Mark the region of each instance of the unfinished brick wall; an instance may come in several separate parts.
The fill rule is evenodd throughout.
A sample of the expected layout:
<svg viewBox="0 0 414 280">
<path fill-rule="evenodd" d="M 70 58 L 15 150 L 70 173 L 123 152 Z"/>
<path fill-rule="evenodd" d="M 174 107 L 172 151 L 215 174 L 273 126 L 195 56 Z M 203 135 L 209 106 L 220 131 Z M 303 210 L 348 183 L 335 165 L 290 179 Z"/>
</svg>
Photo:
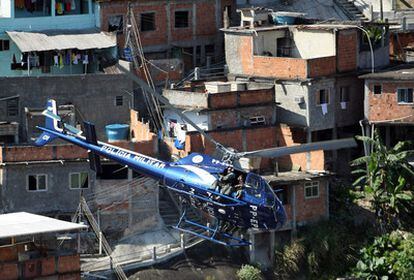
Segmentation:
<svg viewBox="0 0 414 280">
<path fill-rule="evenodd" d="M 313 78 L 324 76 L 328 76 L 334 74 L 336 71 L 336 59 L 335 55 L 330 57 L 326 57 L 311 59 L 307 60 L 308 66 L 308 77 Z"/>
<path fill-rule="evenodd" d="M 296 217 L 298 223 L 302 223 L 313 222 L 325 217 L 327 218 L 327 206 L 326 202 L 327 198 L 327 179 L 316 180 L 319 181 L 319 196 L 316 198 L 305 198 L 305 194 L 304 190 L 305 188 L 304 183 L 300 184 L 301 185 L 296 186 L 296 209 L 297 219 Z"/>
<path fill-rule="evenodd" d="M 355 30 L 342 30 L 337 33 L 337 66 L 338 72 L 342 72 L 353 71 L 357 69 L 358 44 L 358 32 Z"/>
<path fill-rule="evenodd" d="M 405 31 L 407 32 L 399 32 L 391 33 L 390 36 L 390 40 L 389 44 L 390 50 L 390 56 L 396 58 L 394 59 L 403 60 L 405 56 L 404 49 L 406 47 L 409 45 L 414 43 L 414 32 L 410 31 Z"/>
<path fill-rule="evenodd" d="M 368 96 L 368 116 L 369 121 L 375 122 L 388 121 L 392 120 L 401 121 L 408 122 L 406 121 L 414 122 L 414 111 L 413 104 L 398 104 L 397 99 L 397 88 L 414 88 L 414 82 L 392 81 L 387 82 L 375 81 L 370 81 L 368 84 L 369 91 Z M 374 85 L 382 85 L 382 94 L 373 94 Z"/>
<path fill-rule="evenodd" d="M 208 133 L 216 140 L 226 146 L 232 147 L 239 151 L 249 151 L 275 147 L 291 146 L 299 143 L 294 142 L 291 129 L 285 125 L 277 125 L 279 126 L 262 127 L 228 130 L 230 131 L 213 131 Z M 213 154 L 215 150 L 215 146 L 205 139 L 198 133 L 187 134 L 185 149 L 187 153 L 192 152 L 197 152 L 209 154 Z M 277 161 L 281 170 L 291 170 L 293 166 L 300 166 L 302 170 L 306 170 L 306 162 L 307 164 L 306 152 L 278 158 Z M 325 170 L 324 151 L 313 151 L 311 155 L 310 170 Z M 266 169 L 273 170 L 273 163 L 272 159 L 262 159 L 261 168 Z M 243 142 L 246 145 L 243 147 Z"/>
<path fill-rule="evenodd" d="M 235 61 L 240 61 L 243 73 L 237 73 L 251 76 L 264 77 L 268 77 L 284 79 L 305 79 L 309 77 L 317 77 L 330 75 L 336 73 L 336 57 L 334 56 L 311 59 L 305 60 L 307 59 L 284 57 L 275 57 L 259 56 L 253 55 L 253 41 L 251 36 L 238 36 L 237 40 L 239 45 L 240 45 L 239 50 L 235 57 L 229 57 L 226 59 L 231 59 Z"/>
<path fill-rule="evenodd" d="M 216 4 L 218 2 L 212 0 L 202 1 L 175 1 L 157 0 L 153 1 L 145 0 L 143 1 L 132 1 L 132 8 L 136 18 L 137 24 L 140 25 L 140 14 L 147 12 L 155 12 L 155 30 L 142 32 L 141 33 L 142 44 L 145 46 L 151 46 L 169 44 L 168 39 L 168 33 L 172 34 L 170 40 L 177 42 L 184 40 L 190 40 L 195 39 L 199 36 L 215 36 L 220 33 L 217 27 L 217 17 L 220 21 L 220 27 L 222 20 L 222 12 L 227 4 L 235 9 L 234 1 L 229 0 L 223 1 L 221 9 L 217 9 Z M 115 15 L 126 15 L 128 5 L 128 1 L 106 1 L 101 3 L 101 29 L 108 32 L 108 21 L 110 16 Z M 180 28 L 175 28 L 175 11 L 189 11 L 188 23 L 188 27 Z M 118 46 L 123 47 L 125 40 L 125 34 L 118 34 Z M 220 14 L 216 16 L 217 10 L 220 10 Z"/>
<path fill-rule="evenodd" d="M 49 145 L 41 147 L 29 146 L 14 146 L 0 147 L 0 154 L 2 154 L 2 162 L 15 162 L 36 161 L 59 160 L 64 160 L 87 159 L 88 155 L 86 150 L 77 146 L 69 144 L 63 145 Z M 156 144 L 157 140 L 155 136 L 151 140 L 138 142 L 122 142 L 110 143 L 121 148 L 128 149 L 152 156 L 158 153 L 157 145 Z"/>
<path fill-rule="evenodd" d="M 208 94 L 208 106 L 210 109 L 235 108 L 241 106 L 261 104 L 270 103 L 274 104 L 274 88 L 268 89 L 251 90 L 241 91 L 235 91 L 223 93 L 213 94 Z"/>
</svg>

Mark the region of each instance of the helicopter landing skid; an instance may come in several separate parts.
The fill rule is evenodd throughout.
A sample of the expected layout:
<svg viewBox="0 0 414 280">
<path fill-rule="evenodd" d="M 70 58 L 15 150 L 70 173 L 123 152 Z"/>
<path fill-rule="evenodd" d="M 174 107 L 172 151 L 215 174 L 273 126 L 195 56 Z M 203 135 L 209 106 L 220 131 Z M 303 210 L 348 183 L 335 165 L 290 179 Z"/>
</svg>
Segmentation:
<svg viewBox="0 0 414 280">
<path fill-rule="evenodd" d="M 191 234 L 204 239 L 217 243 L 222 245 L 235 247 L 240 246 L 248 246 L 252 244 L 244 239 L 239 238 L 227 233 L 220 231 L 220 222 L 213 228 L 199 224 L 199 223 L 186 219 L 186 210 L 184 210 L 177 225 L 172 227 L 180 231 Z M 200 229 L 205 230 L 208 234 L 203 234 L 190 229 L 181 226 L 187 224 Z M 227 239 L 229 241 L 223 241 Z"/>
</svg>

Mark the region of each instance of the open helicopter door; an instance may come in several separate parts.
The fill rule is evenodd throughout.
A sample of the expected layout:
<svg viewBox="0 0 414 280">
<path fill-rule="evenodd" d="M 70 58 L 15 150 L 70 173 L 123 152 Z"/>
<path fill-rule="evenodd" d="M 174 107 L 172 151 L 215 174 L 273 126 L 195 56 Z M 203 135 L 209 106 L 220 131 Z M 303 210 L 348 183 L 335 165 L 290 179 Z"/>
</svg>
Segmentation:
<svg viewBox="0 0 414 280">
<path fill-rule="evenodd" d="M 98 145 L 97 140 L 96 134 L 95 125 L 89 122 L 84 122 L 86 141 L 89 143 L 94 145 Z M 96 172 L 97 176 L 101 175 L 102 173 L 102 168 L 99 155 L 93 152 L 89 151 L 88 152 L 89 161 L 90 165 L 90 168 Z"/>
</svg>

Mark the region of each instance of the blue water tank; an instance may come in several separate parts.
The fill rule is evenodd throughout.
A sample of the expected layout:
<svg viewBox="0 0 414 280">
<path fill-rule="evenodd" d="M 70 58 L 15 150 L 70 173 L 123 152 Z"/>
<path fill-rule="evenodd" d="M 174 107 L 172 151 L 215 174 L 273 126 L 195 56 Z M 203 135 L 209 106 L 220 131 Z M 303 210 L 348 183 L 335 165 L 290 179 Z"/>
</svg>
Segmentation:
<svg viewBox="0 0 414 280">
<path fill-rule="evenodd" d="M 105 126 L 106 134 L 109 142 L 110 141 L 115 141 L 126 140 L 128 139 L 129 131 L 129 125 L 127 124 L 111 124 Z"/>
</svg>

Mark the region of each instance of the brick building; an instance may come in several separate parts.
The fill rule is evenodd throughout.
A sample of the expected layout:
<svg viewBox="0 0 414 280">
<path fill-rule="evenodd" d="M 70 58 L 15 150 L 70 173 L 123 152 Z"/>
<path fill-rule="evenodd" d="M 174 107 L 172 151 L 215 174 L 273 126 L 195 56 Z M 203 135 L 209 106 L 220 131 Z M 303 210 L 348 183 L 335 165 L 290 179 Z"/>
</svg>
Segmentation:
<svg viewBox="0 0 414 280">
<path fill-rule="evenodd" d="M 358 72 L 372 69 L 370 49 L 359 28 L 351 24 L 336 23 L 318 24 L 305 19 L 295 20 L 303 24 L 283 25 L 277 25 L 264 20 L 256 20 L 252 18 L 252 23 L 241 22 L 240 26 L 222 29 L 225 34 L 225 45 L 226 59 L 229 69 L 228 80 L 245 81 L 273 85 L 275 89 L 275 100 L 278 104 L 277 117 L 279 122 L 291 125 L 304 127 L 306 131 L 306 141 L 311 142 L 352 136 L 359 132 L 358 121 L 363 118 L 363 83 L 357 78 Z M 373 46 L 374 68 L 389 64 L 389 48 L 387 27 L 374 26 L 385 31 L 384 36 Z M 347 151 L 338 157 L 338 152 L 332 152 L 330 157 L 326 158 L 327 164 L 336 170 L 345 171 L 347 163 L 351 158 Z M 344 159 L 343 163 L 336 160 L 338 158 Z"/>
<path fill-rule="evenodd" d="M 100 0 L 100 20 L 101 30 L 108 31 L 117 31 L 118 45 L 121 50 L 125 47 L 125 36 L 123 24 L 126 20 L 128 6 L 130 4 L 140 29 L 140 34 L 143 47 L 147 59 L 154 60 L 176 58 L 181 59 L 184 63 L 186 71 L 191 70 L 194 66 L 205 65 L 208 56 L 212 62 L 223 59 L 223 36 L 219 30 L 223 25 L 223 17 L 224 11 L 230 19 L 234 18 L 236 5 L 234 0 L 222 0 L 218 1 L 208 0 L 184 1 L 151 0 L 139 1 L 109 0 Z"/>
<path fill-rule="evenodd" d="M 381 72 L 366 74 L 359 77 L 365 81 L 365 102 L 364 106 L 365 118 L 368 122 L 367 133 L 369 136 L 372 127 L 378 128 L 387 145 L 393 145 L 402 140 L 412 140 L 414 136 L 413 123 L 414 125 L 413 92 L 414 84 L 413 80 L 414 76 L 414 69 L 411 64 L 406 64 L 382 70 Z"/>
</svg>

